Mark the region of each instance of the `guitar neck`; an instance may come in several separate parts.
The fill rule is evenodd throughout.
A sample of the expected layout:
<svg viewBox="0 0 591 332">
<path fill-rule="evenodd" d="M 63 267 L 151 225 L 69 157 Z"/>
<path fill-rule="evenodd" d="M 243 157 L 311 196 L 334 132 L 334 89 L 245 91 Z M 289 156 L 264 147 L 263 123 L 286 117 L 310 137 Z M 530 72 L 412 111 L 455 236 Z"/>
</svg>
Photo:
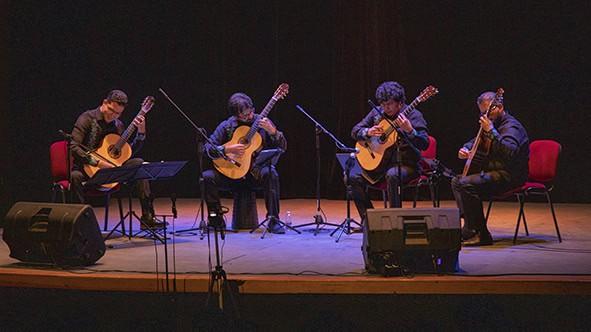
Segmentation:
<svg viewBox="0 0 591 332">
<path fill-rule="evenodd" d="M 386 135 L 389 135 L 399 127 L 397 126 L 395 122 L 402 113 L 406 117 L 412 110 L 416 108 L 416 107 L 420 102 L 419 98 L 417 97 L 408 105 L 401 111 L 398 114 L 395 120 L 391 120 L 387 118 L 384 115 L 384 119 L 386 119 L 391 126 L 391 127 L 387 132 L 386 130 Z"/>
<path fill-rule="evenodd" d="M 138 113 L 134 119 L 121 135 L 120 139 L 118 140 L 116 144 L 116 148 L 120 148 L 126 143 L 137 128 L 134 123 L 135 119 L 140 116 L 145 114 L 144 110 L 140 110 L 140 112 Z"/>
<path fill-rule="evenodd" d="M 261 113 L 260 112 L 260 116 L 256 119 L 245 137 L 247 141 L 250 141 L 251 139 L 258 130 L 259 126 L 260 119 L 267 117 L 267 116 L 278 100 L 274 95 L 268 102 Z"/>
<path fill-rule="evenodd" d="M 416 107 L 420 102 L 419 98 L 417 97 L 408 105 L 398 114 L 397 119 L 402 114 L 405 116 L 407 116 L 410 112 L 416 108 Z"/>
</svg>

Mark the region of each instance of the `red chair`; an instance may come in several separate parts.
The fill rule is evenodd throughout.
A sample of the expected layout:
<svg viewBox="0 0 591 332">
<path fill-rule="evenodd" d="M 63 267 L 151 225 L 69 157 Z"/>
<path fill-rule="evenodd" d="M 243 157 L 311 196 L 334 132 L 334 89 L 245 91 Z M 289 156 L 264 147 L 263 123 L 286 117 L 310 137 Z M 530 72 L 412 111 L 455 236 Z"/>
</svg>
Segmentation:
<svg viewBox="0 0 591 332">
<path fill-rule="evenodd" d="M 526 236 L 529 236 L 524 209 L 525 197 L 532 195 L 544 195 L 550 207 L 559 243 L 563 241 L 562 240 L 555 212 L 551 198 L 550 193 L 554 189 L 553 181 L 557 173 L 558 160 L 561 152 L 561 146 L 558 142 L 551 140 L 537 140 L 530 143 L 530 153 L 528 167 L 528 180 L 521 186 L 494 197 L 490 200 L 485 218 L 488 220 L 493 201 L 509 197 L 513 195 L 517 198 L 520 206 L 513 242 L 515 244 L 520 224 L 522 218 L 523 220 Z"/>
<path fill-rule="evenodd" d="M 51 173 L 53 181 L 52 188 L 52 202 L 55 202 L 57 194 L 60 193 L 62 203 L 66 203 L 68 200 L 66 196 L 70 189 L 70 172 L 73 161 L 72 157 L 67 158 L 68 152 L 67 141 L 63 140 L 52 143 L 50 147 L 50 161 Z M 85 195 L 91 197 L 96 197 L 105 196 L 105 205 L 104 229 L 106 232 L 108 225 L 110 195 L 120 190 L 120 184 L 108 191 L 90 190 L 85 191 Z M 120 198 L 117 198 L 118 202 L 121 219 L 123 219 L 122 204 Z"/>
<path fill-rule="evenodd" d="M 420 169 L 420 175 L 403 186 L 403 188 L 414 188 L 413 208 L 416 207 L 420 188 L 428 185 L 430 192 L 430 196 L 433 203 L 433 207 L 439 207 L 440 202 L 439 198 L 437 181 L 433 176 L 434 171 L 430 162 L 436 159 L 437 141 L 434 137 L 429 136 L 429 144 L 427 149 L 421 152 L 422 158 L 419 163 Z M 367 187 L 381 191 L 384 203 L 384 208 L 388 208 L 387 185 L 385 179 Z"/>
</svg>

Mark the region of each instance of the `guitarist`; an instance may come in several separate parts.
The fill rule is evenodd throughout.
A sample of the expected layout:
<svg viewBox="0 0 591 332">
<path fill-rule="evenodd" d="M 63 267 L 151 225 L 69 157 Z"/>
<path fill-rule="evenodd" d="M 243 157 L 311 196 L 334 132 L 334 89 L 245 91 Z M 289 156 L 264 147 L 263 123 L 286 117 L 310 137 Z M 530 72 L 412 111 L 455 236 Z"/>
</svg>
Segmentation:
<svg viewBox="0 0 591 332">
<path fill-rule="evenodd" d="M 500 194 L 523 184 L 526 180 L 528 175 L 529 141 L 527 133 L 522 124 L 505 109 L 502 98 L 495 99 L 495 92 L 489 91 L 481 94 L 477 99 L 477 105 L 481 115 L 479 121 L 483 131 L 483 138 L 491 141 L 490 150 L 481 172 L 464 176 L 460 175 L 452 179 L 452 190 L 460 211 L 464 218 L 464 224 L 462 230 L 463 245 L 474 246 L 490 245 L 494 242 L 487 227 L 484 215 L 481 197 L 486 198 L 492 195 Z M 458 158 L 467 159 L 475 139 L 473 139 L 463 145 L 458 152 Z M 484 116 L 490 107 L 489 117 Z"/>
<path fill-rule="evenodd" d="M 376 99 L 380 105 L 379 110 L 373 109 L 367 114 L 363 120 L 353 127 L 351 135 L 354 140 L 362 141 L 374 136 L 380 136 L 385 132 L 378 124 L 386 117 L 394 122 L 412 145 L 419 150 L 427 150 L 429 142 L 426 122 L 421 112 L 414 109 L 406 116 L 398 113 L 407 106 L 404 87 L 397 82 L 388 81 L 381 84 L 376 90 Z M 401 207 L 401 201 L 397 190 L 399 183 L 398 166 L 396 148 L 396 144 L 400 144 L 401 158 L 400 164 L 402 185 L 419 176 L 417 170 L 420 153 L 400 138 L 399 142 L 388 149 L 383 161 L 384 167 L 371 177 L 379 181 L 386 180 L 390 207 Z M 353 197 L 360 216 L 363 220 L 366 216 L 366 210 L 373 207 L 365 188 L 371 183 L 367 179 L 365 174 L 350 177 L 353 191 Z"/>
<path fill-rule="evenodd" d="M 84 188 L 84 183 L 89 177 L 83 171 L 85 163 L 102 168 L 114 167 L 111 164 L 91 154 L 87 154 L 80 144 L 94 150 L 101 145 L 104 137 L 109 134 L 116 134 L 121 135 L 125 129 L 123 123 L 119 119 L 128 103 L 128 96 L 122 90 L 111 90 L 98 108 L 86 111 L 79 116 L 72 131 L 72 139 L 71 150 L 74 160 L 73 169 L 71 173 L 71 190 L 73 194 L 73 202 L 80 203 L 85 203 Z M 154 218 L 154 213 L 149 183 L 147 180 L 139 180 L 137 184 L 137 194 L 140 200 L 142 209 L 142 219 L 147 227 L 162 227 L 163 223 L 158 223 Z M 137 133 L 131 145 L 135 154 L 142 147 L 146 132 L 145 119 L 142 115 L 134 119 L 134 124 L 137 128 Z M 130 158 L 123 165 L 135 165 L 143 162 L 142 158 Z"/>
<path fill-rule="evenodd" d="M 261 187 L 265 190 L 264 194 L 267 216 L 271 218 L 268 227 L 270 232 L 280 234 L 285 233 L 284 227 L 275 222 L 280 213 L 279 201 L 280 195 L 279 176 L 274 166 L 261 168 L 254 165 L 250 172 L 242 179 L 230 179 L 215 169 L 204 170 L 203 174 L 208 210 L 219 211 L 220 207 L 219 189 L 226 189 L 234 190 L 239 189 L 251 189 L 255 187 Z M 223 145 L 231 140 L 234 132 L 237 128 L 244 125 L 251 126 L 260 116 L 256 114 L 252 99 L 244 93 L 239 92 L 233 94 L 228 101 L 228 110 L 231 116 L 219 124 L 210 137 L 211 142 L 215 145 L 206 144 L 205 148 L 210 158 L 215 159 L 220 158 L 219 151 L 232 155 L 240 156 L 244 154 L 246 146 L 242 144 Z M 261 118 L 259 125 L 259 133 L 262 138 L 262 149 L 280 148 L 285 151 L 287 147 L 287 141 L 282 132 L 278 130 L 271 120 L 267 118 Z"/>
</svg>

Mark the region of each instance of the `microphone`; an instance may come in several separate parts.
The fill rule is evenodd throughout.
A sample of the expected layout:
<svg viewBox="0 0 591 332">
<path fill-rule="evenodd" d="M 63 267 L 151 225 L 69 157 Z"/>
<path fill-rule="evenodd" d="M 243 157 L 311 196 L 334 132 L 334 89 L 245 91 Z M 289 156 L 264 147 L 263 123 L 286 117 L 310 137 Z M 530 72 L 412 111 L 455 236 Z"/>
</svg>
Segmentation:
<svg viewBox="0 0 591 332">
<path fill-rule="evenodd" d="M 58 129 L 58 133 L 64 137 L 64 138 L 68 140 L 72 140 L 73 139 L 72 135 L 67 133 L 60 129 L 59 131 Z"/>
<path fill-rule="evenodd" d="M 177 194 L 173 193 L 171 195 L 172 208 L 171 208 L 173 216 L 174 219 L 178 218 L 177 217 L 176 198 L 176 195 Z"/>
</svg>

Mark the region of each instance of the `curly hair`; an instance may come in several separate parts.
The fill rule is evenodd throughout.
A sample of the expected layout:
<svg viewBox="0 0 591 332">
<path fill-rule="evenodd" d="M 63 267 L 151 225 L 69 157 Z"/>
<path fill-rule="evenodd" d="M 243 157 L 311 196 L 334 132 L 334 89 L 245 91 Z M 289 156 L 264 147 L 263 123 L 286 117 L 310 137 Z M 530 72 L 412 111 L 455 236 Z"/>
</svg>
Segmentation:
<svg viewBox="0 0 591 332">
<path fill-rule="evenodd" d="M 376 90 L 375 96 L 379 104 L 389 100 L 394 100 L 398 102 L 405 102 L 406 100 L 405 95 L 405 91 L 403 86 L 397 82 L 392 81 L 388 81 L 381 84 Z"/>
</svg>

